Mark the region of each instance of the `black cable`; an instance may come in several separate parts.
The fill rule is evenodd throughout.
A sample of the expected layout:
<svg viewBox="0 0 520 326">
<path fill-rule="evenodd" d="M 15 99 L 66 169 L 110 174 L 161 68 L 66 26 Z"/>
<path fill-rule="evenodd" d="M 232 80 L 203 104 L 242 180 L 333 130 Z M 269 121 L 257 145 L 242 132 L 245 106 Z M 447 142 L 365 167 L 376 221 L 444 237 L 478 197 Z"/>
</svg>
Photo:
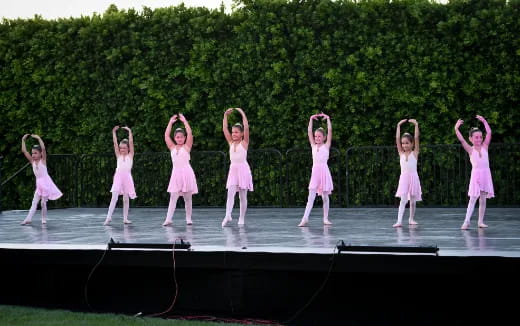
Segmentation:
<svg viewBox="0 0 520 326">
<path fill-rule="evenodd" d="M 311 297 L 307 303 L 301 308 L 290 318 L 286 321 L 282 322 L 285 324 L 288 324 L 298 317 L 313 301 L 316 297 L 323 289 L 327 283 L 330 277 L 334 263 L 334 258 L 336 255 L 337 244 L 333 250 L 333 252 L 331 258 L 331 263 L 330 265 L 326 276 L 320 287 L 317 290 Z M 338 240 L 337 245 L 339 242 Z"/>
<path fill-rule="evenodd" d="M 88 298 L 88 284 L 94 272 L 101 263 L 103 260 L 106 254 L 109 250 L 109 245 L 108 243 L 100 259 L 93 268 L 90 273 L 87 279 L 84 289 L 84 293 L 85 301 L 90 310 L 93 311 L 93 310 L 89 303 Z M 111 241 L 113 241 L 112 238 Z"/>
</svg>

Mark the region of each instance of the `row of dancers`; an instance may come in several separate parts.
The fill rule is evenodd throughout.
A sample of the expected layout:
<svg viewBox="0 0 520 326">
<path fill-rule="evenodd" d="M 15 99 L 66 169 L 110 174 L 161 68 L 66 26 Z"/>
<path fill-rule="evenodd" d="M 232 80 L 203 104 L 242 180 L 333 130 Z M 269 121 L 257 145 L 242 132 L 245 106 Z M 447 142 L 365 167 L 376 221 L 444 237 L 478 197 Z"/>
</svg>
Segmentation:
<svg viewBox="0 0 520 326">
<path fill-rule="evenodd" d="M 223 228 L 233 220 L 232 215 L 236 194 L 239 193 L 240 209 L 238 225 L 242 227 L 245 223 L 248 191 L 253 191 L 252 175 L 247 159 L 250 134 L 248 120 L 244 111 L 240 108 L 231 108 L 224 111 L 223 124 L 223 132 L 229 148 L 230 165 L 226 185 L 227 193 L 226 212 L 221 224 Z M 192 225 L 192 196 L 198 192 L 196 177 L 190 163 L 190 153 L 194 142 L 191 127 L 184 115 L 180 113 L 172 116 L 169 121 L 164 134 L 164 140 L 170 152 L 172 163 L 172 171 L 167 190 L 170 194 L 169 204 L 163 226 L 171 226 L 178 198 L 183 197 L 185 203 L 186 221 L 187 225 Z M 477 114 L 476 118 L 485 126 L 485 137 L 480 129 L 472 128 L 469 133 L 469 145 L 459 130 L 464 121 L 459 119 L 455 126 L 455 134 L 470 157 L 472 168 L 468 192 L 469 200 L 465 218 L 460 229 L 468 229 L 477 200 L 479 204 L 478 228 L 488 227 L 484 222 L 487 199 L 494 197 L 493 183 L 489 166 L 488 149 L 491 139 L 491 129 L 485 118 Z M 330 117 L 322 112 L 311 116 L 308 125 L 308 138 L 312 151 L 313 164 L 306 207 L 302 218 L 298 226 L 303 227 L 308 225 L 309 217 L 317 195 L 322 197 L 323 207 L 323 225 L 331 225 L 329 218 L 329 196 L 333 190 L 333 181 L 328 165 L 328 161 L 332 138 L 332 125 Z M 402 221 L 407 203 L 409 203 L 409 225 L 417 225 L 415 218 L 416 202 L 421 200 L 422 191 L 417 169 L 417 161 L 420 153 L 419 124 L 415 119 L 403 119 L 397 124 L 395 140 L 400 160 L 401 173 L 395 197 L 400 198 L 397 220 L 393 227 L 398 228 L 403 226 Z M 128 132 L 128 138 L 119 142 L 117 136 L 120 126 L 115 126 L 112 131 L 114 152 L 117 160 L 117 164 L 111 189 L 112 195 L 104 225 L 110 224 L 119 196 L 123 196 L 123 223 L 129 224 L 129 200 L 137 197 L 131 172 L 135 150 L 131 128 L 121 127 Z M 31 164 L 36 178 L 36 188 L 30 210 L 22 225 L 30 224 L 40 201 L 42 217 L 42 223 L 46 224 L 47 201 L 59 199 L 63 195 L 47 172 L 45 145 L 40 136 L 25 134 L 22 139 L 22 151 Z M 235 111 L 241 115 L 242 123 L 234 124 L 229 130 L 228 117 Z M 30 135 L 38 141 L 38 145 L 33 145 L 30 155 L 27 151 L 25 141 Z M 408 122 L 414 125 L 414 134 L 407 133 L 401 134 L 401 126 Z M 314 129 L 314 122 L 326 121 L 326 130 L 321 127 Z M 177 128 L 172 132 L 173 126 L 178 120 L 183 124 L 185 128 Z"/>
</svg>

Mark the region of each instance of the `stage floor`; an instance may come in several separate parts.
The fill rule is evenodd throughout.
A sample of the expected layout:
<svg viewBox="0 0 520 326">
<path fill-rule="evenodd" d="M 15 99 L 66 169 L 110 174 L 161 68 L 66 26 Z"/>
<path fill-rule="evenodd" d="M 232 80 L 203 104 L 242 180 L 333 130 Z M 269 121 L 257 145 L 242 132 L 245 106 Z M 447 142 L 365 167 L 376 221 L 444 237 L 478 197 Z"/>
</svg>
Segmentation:
<svg viewBox="0 0 520 326">
<path fill-rule="evenodd" d="M 49 249 L 105 249 L 110 239 L 122 243 L 171 243 L 180 238 L 191 243 L 191 249 L 197 251 L 283 252 L 288 253 L 322 253 L 331 254 L 341 239 L 346 245 L 363 246 L 438 246 L 440 256 L 487 256 L 520 257 L 520 208 L 488 208 L 486 214 L 487 229 L 477 229 L 476 224 L 476 213 L 473 218 L 471 228 L 466 231 L 459 230 L 465 216 L 465 208 L 417 208 L 416 220 L 420 225 L 393 229 L 392 225 L 396 220 L 397 208 L 332 208 L 330 214 L 331 226 L 324 226 L 321 222 L 321 207 L 316 207 L 312 213 L 308 227 L 297 227 L 303 213 L 304 208 L 249 208 L 245 227 L 237 227 L 237 217 L 225 228 L 220 227 L 224 212 L 224 208 L 193 208 L 193 226 L 185 225 L 183 209 L 176 209 L 173 226 L 165 227 L 161 226 L 167 209 L 153 208 L 130 208 L 130 218 L 133 223 L 129 225 L 122 225 L 121 208 L 116 209 L 110 226 L 103 226 L 107 208 L 75 208 L 49 210 L 47 224 L 42 226 L 38 210 L 31 225 L 20 226 L 28 211 L 5 211 L 0 214 L 0 248 Z M 403 221 L 407 222 L 407 210 Z M 236 209 L 233 216 L 239 215 Z"/>
</svg>

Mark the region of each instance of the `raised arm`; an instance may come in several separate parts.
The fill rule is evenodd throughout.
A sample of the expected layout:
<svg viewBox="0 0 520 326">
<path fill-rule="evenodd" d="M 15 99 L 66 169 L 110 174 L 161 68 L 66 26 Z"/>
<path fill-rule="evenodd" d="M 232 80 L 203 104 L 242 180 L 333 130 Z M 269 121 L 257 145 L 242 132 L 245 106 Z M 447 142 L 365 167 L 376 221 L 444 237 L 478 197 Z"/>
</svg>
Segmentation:
<svg viewBox="0 0 520 326">
<path fill-rule="evenodd" d="M 329 149 L 331 147 L 332 137 L 332 126 L 330 116 L 326 115 L 327 114 L 322 113 L 322 115 L 327 121 L 327 137 L 326 144 Z"/>
<path fill-rule="evenodd" d="M 471 147 L 466 141 L 462 135 L 459 130 L 460 124 L 461 126 L 464 122 L 463 120 L 459 119 L 456 124 L 455 127 L 455 132 L 457 137 L 461 143 L 463 147 L 467 152 L 467 153 L 471 155 L 472 149 Z"/>
<path fill-rule="evenodd" d="M 34 138 L 38 141 L 38 142 L 41 149 L 42 160 L 46 165 L 46 151 L 44 143 L 40 136 L 34 134 L 30 136 Z"/>
<path fill-rule="evenodd" d="M 486 131 L 486 136 L 483 143 L 486 148 L 489 147 L 491 141 L 492 133 L 491 129 L 488 123 L 485 118 L 479 115 L 477 115 L 476 118 L 483 123 Z"/>
<path fill-rule="evenodd" d="M 131 155 L 133 157 L 135 153 L 134 147 L 133 136 L 132 132 L 130 128 L 125 126 L 123 129 L 127 130 L 128 134 L 129 146 L 129 155 Z"/>
<path fill-rule="evenodd" d="M 228 119 L 229 113 L 230 115 L 233 110 L 233 108 L 230 108 L 225 111 L 223 119 L 223 131 L 225 138 L 228 143 L 228 144 L 232 142 L 232 138 L 228 128 Z"/>
<path fill-rule="evenodd" d="M 117 134 L 116 133 L 119 128 L 119 126 L 115 126 L 112 131 L 113 144 L 114 152 L 116 157 L 119 157 L 119 147 L 118 143 Z"/>
<path fill-rule="evenodd" d="M 167 146 L 170 151 L 172 150 L 175 145 L 174 141 L 171 138 L 171 132 L 173 124 L 175 123 L 177 119 L 177 115 L 173 115 L 170 119 L 168 123 L 167 127 L 164 134 L 164 139 Z"/>
<path fill-rule="evenodd" d="M 419 154 L 420 148 L 420 138 L 418 122 L 414 119 L 409 119 L 408 121 L 413 124 L 414 124 L 415 128 L 414 129 L 414 145 L 415 143 L 414 149 L 414 153 L 417 159 Z"/>
<path fill-rule="evenodd" d="M 408 121 L 408 119 L 404 119 L 400 121 L 399 121 L 397 125 L 395 139 L 397 149 L 400 154 L 404 151 L 403 150 L 401 144 L 401 129 L 400 129 L 402 124 Z"/>
<path fill-rule="evenodd" d="M 308 129 L 308 138 L 311 146 L 312 146 L 316 143 L 314 141 L 313 128 L 313 120 L 315 120 L 317 119 L 317 115 L 312 115 L 309 120 Z"/>
<path fill-rule="evenodd" d="M 182 123 L 183 122 L 186 132 L 186 139 L 185 146 L 187 147 L 187 151 L 190 152 L 193 144 L 193 137 L 191 128 L 187 120 L 182 113 L 179 113 L 179 119 Z"/>
<path fill-rule="evenodd" d="M 21 148 L 22 152 L 24 155 L 28 160 L 28 161 L 32 163 L 33 161 L 31 154 L 28 152 L 26 147 L 25 140 L 30 136 L 29 134 L 25 134 L 22 138 L 22 143 Z"/>
<path fill-rule="evenodd" d="M 234 108 L 241 114 L 242 118 L 243 126 L 244 130 L 243 135 L 243 141 L 247 147 L 249 143 L 249 127 L 247 118 L 245 112 L 240 108 Z"/>
</svg>

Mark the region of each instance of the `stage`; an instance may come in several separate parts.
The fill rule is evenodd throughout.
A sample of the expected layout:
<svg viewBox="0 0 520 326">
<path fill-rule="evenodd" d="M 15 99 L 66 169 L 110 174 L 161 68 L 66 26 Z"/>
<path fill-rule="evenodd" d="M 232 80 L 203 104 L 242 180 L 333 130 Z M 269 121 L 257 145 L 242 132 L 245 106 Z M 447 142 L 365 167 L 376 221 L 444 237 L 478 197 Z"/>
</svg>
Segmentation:
<svg viewBox="0 0 520 326">
<path fill-rule="evenodd" d="M 502 311 L 513 302 L 505 299 L 505 293 L 517 294 L 520 268 L 520 208 L 487 208 L 485 221 L 490 228 L 477 229 L 475 216 L 468 231 L 459 230 L 465 215 L 465 208 L 425 208 L 418 206 L 416 218 L 419 225 L 393 229 L 398 208 L 331 208 L 331 227 L 321 224 L 321 207 L 313 209 L 308 227 L 297 227 L 304 208 L 249 208 L 245 227 L 237 227 L 237 217 L 227 227 L 221 228 L 224 208 L 193 208 L 193 226 L 185 225 L 183 209 L 176 209 L 173 226 L 162 227 L 166 209 L 130 208 L 131 225 L 122 225 L 121 208 L 116 209 L 110 226 L 103 226 L 107 208 L 78 208 L 49 210 L 46 226 L 41 224 L 38 211 L 31 225 L 20 226 L 28 211 L 4 211 L 0 216 L 0 257 L 4 274 L 2 278 L 0 304 L 14 304 L 96 311 L 150 314 L 167 310 L 174 297 L 176 281 L 179 289 L 174 308 L 167 315 L 188 316 L 201 314 L 231 318 L 255 318 L 272 320 L 284 324 L 319 325 L 342 322 L 354 324 L 435 324 L 448 321 L 458 324 L 470 320 L 482 321 L 481 317 L 459 315 L 453 319 L 452 314 L 479 308 L 471 299 L 485 297 L 484 308 L 492 312 L 491 304 L 500 304 L 500 319 L 513 310 Z M 154 249 L 140 248 L 139 244 L 173 244 L 181 239 L 192 244 L 188 250 Z M 393 248 L 394 252 L 367 252 L 351 251 L 338 253 L 337 246 L 340 241 L 354 249 L 368 247 Z M 399 252 L 398 248 L 438 248 L 437 254 Z M 111 238 L 114 244 L 135 244 L 135 248 L 106 250 Z"/>
<path fill-rule="evenodd" d="M 476 211 L 470 229 L 465 231 L 459 230 L 465 215 L 465 208 L 424 208 L 418 207 L 416 219 L 420 225 L 408 226 L 406 211 L 402 228 L 392 228 L 397 212 L 395 208 L 332 208 L 330 216 L 333 226 L 324 226 L 321 222 L 321 208 L 314 208 L 308 227 L 297 227 L 304 209 L 294 208 L 249 208 L 245 227 L 238 227 L 236 218 L 225 228 L 220 227 L 225 209 L 193 208 L 193 225 L 186 226 L 184 209 L 176 209 L 173 226 L 162 227 L 166 209 L 152 208 L 131 208 L 129 217 L 133 223 L 126 225 L 122 224 L 121 209 L 116 210 L 111 225 L 103 226 L 107 208 L 78 208 L 49 210 L 47 225 L 42 225 L 38 210 L 31 225 L 21 226 L 20 222 L 25 218 L 27 211 L 5 211 L 0 216 L 0 248 L 51 249 L 104 249 L 111 238 L 119 243 L 172 243 L 178 238 L 191 243 L 191 251 L 220 251 L 331 254 L 339 241 L 356 246 L 438 246 L 440 256 L 485 256 L 520 257 L 520 208 L 488 208 L 485 219 L 489 229 L 476 228 Z"/>
</svg>

